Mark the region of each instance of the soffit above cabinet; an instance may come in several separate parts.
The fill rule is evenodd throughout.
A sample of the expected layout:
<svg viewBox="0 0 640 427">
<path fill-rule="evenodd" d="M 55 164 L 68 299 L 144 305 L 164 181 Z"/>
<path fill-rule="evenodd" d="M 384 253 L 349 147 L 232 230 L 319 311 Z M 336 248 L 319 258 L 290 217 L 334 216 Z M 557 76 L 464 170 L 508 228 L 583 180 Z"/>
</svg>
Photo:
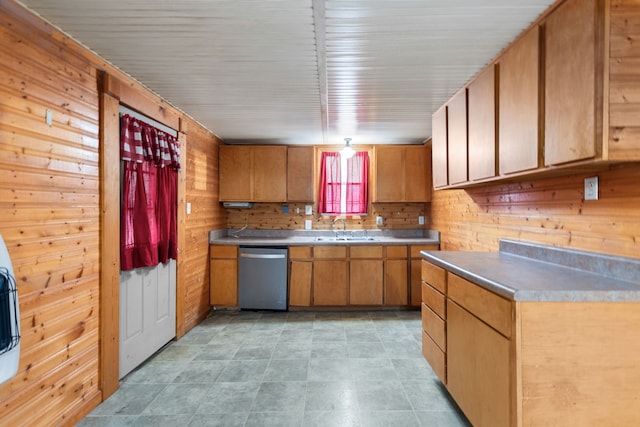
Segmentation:
<svg viewBox="0 0 640 427">
<path fill-rule="evenodd" d="M 25 5 L 198 121 L 229 143 L 336 144 L 348 136 L 356 144 L 420 143 L 431 136 L 431 114 L 506 46 L 551 4 L 553 0 L 439 0 L 289 0 L 269 1 L 247 0 L 185 1 L 161 0 L 21 0 Z"/>
</svg>

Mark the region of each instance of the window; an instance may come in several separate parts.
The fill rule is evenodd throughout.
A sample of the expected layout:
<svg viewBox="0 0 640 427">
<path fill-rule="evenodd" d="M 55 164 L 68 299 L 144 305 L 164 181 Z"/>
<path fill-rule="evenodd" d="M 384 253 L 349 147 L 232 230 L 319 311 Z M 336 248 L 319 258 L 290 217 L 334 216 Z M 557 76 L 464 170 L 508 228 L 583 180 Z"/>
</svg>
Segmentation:
<svg viewBox="0 0 640 427">
<path fill-rule="evenodd" d="M 357 152 L 352 158 L 346 159 L 340 156 L 338 152 L 323 152 L 321 159 L 321 171 L 319 205 L 319 214 L 366 214 L 368 206 L 368 183 L 369 157 L 367 152 Z"/>
</svg>

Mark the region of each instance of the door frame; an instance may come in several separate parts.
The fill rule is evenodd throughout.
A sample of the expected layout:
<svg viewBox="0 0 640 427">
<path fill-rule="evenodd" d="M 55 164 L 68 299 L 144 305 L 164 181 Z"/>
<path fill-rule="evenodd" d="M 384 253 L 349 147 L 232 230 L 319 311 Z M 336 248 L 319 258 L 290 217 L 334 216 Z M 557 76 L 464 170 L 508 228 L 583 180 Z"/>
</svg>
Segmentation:
<svg viewBox="0 0 640 427">
<path fill-rule="evenodd" d="M 186 149 L 186 124 L 180 113 L 168 104 L 135 83 L 126 84 L 105 72 L 98 72 L 99 111 L 100 231 L 100 337 L 99 364 L 99 385 L 103 402 L 119 388 L 119 296 L 120 274 L 120 145 L 119 106 L 122 104 L 178 131 L 182 164 L 178 177 L 177 202 L 177 229 L 178 259 L 176 263 L 176 339 L 184 336 L 184 303 L 181 295 L 185 294 L 183 275 L 183 263 L 182 248 L 185 237 Z"/>
</svg>

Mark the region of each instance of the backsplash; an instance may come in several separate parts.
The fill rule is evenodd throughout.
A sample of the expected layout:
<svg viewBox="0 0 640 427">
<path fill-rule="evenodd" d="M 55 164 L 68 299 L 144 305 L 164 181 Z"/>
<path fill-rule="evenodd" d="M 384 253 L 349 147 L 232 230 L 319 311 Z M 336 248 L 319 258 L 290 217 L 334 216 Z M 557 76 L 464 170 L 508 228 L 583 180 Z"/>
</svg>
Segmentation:
<svg viewBox="0 0 640 427">
<path fill-rule="evenodd" d="M 317 206 L 313 205 L 313 215 L 304 215 L 305 203 L 256 203 L 251 209 L 227 209 L 227 228 L 241 228 L 247 223 L 249 229 L 293 230 L 298 229 L 304 229 L 305 220 L 312 219 L 312 229 L 325 230 L 331 230 L 335 216 L 321 216 L 317 214 Z M 428 203 L 377 203 L 371 205 L 370 213 L 365 216 L 350 216 L 345 218 L 347 229 L 372 229 L 391 230 L 429 228 Z M 383 226 L 376 226 L 376 216 L 382 216 L 384 221 Z M 425 225 L 419 225 L 418 216 L 425 216 Z M 288 213 L 283 212 L 284 205 L 288 207 Z"/>
</svg>

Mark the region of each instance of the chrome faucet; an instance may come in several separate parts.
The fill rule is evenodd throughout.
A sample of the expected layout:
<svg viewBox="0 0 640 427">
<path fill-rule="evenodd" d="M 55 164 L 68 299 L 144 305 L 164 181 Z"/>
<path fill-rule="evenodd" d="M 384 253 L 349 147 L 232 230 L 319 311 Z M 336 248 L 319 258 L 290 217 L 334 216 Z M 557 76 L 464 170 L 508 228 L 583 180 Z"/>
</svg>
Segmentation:
<svg viewBox="0 0 640 427">
<path fill-rule="evenodd" d="M 343 236 L 346 235 L 346 221 L 342 218 L 335 218 L 331 227 L 335 229 L 336 223 L 339 221 L 341 221 L 343 225 Z M 337 230 L 336 233 L 336 237 L 339 237 L 338 234 Z"/>
</svg>

